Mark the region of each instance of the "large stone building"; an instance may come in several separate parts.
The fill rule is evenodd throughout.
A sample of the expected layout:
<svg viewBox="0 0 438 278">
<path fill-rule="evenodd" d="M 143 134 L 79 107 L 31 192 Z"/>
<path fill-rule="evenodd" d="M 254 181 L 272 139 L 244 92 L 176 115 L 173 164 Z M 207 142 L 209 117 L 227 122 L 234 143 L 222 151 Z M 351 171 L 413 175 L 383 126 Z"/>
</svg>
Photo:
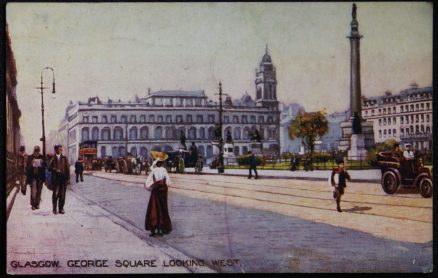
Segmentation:
<svg viewBox="0 0 438 278">
<path fill-rule="evenodd" d="M 206 158 L 212 157 L 217 151 L 212 143 L 215 127 L 218 122 L 219 106 L 218 101 L 208 99 L 203 90 L 194 91 L 168 90 L 148 93 L 145 97 L 137 97 L 131 101 L 115 101 L 110 99 L 103 101 L 97 97 L 91 98 L 86 102 L 70 103 L 66 110 L 66 114 L 59 127 L 57 141 L 66 145 L 71 162 L 75 161 L 78 157 L 80 143 L 89 140 L 97 141 L 97 157 L 110 156 L 117 157 L 128 152 L 147 156 L 150 150 L 172 151 L 179 148 L 181 132 L 186 135 L 188 145 L 195 141 L 200 153 Z M 280 115 L 276 92 L 276 71 L 270 56 L 266 50 L 256 74 L 255 86 L 257 96 L 253 99 L 247 92 L 239 99 L 233 100 L 227 96 L 223 103 L 223 133 L 224 139 L 230 131 L 234 144 L 234 154 L 239 155 L 248 152 L 251 132 L 257 129 L 262 136 L 263 147 L 266 152 L 279 152 L 280 147 L 279 136 L 279 127 Z"/>
<path fill-rule="evenodd" d="M 410 144 L 416 149 L 421 150 L 432 150 L 432 99 L 433 91 L 432 87 L 418 88 L 416 84 L 412 84 L 410 88 L 403 90 L 398 94 L 394 95 L 390 92 L 386 92 L 383 96 L 364 98 L 363 105 L 362 117 L 373 122 L 373 126 L 376 143 L 383 142 L 388 139 L 394 139 L 403 145 Z"/>
</svg>

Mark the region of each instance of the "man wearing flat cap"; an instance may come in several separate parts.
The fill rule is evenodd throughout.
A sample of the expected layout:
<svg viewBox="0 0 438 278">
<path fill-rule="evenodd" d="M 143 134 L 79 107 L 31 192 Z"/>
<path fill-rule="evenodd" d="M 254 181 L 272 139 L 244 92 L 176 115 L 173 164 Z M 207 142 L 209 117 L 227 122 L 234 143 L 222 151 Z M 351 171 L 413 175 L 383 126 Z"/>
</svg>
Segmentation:
<svg viewBox="0 0 438 278">
<path fill-rule="evenodd" d="M 54 148 L 55 154 L 51 160 L 50 159 L 49 168 L 52 174 L 53 191 L 52 195 L 53 213 L 56 214 L 58 213 L 57 208 L 59 209 L 59 213 L 63 214 L 65 213 L 64 208 L 66 193 L 67 185 L 70 184 L 70 166 L 66 157 L 62 153 L 63 150 L 61 145 L 56 145 Z"/>
<path fill-rule="evenodd" d="M 45 179 L 45 162 L 43 157 L 40 151 L 40 147 L 35 145 L 33 154 L 29 156 L 26 165 L 26 184 L 30 184 L 31 190 L 30 202 L 32 207 L 32 210 L 39 209 L 39 205 L 41 197 L 42 186 Z"/>
</svg>

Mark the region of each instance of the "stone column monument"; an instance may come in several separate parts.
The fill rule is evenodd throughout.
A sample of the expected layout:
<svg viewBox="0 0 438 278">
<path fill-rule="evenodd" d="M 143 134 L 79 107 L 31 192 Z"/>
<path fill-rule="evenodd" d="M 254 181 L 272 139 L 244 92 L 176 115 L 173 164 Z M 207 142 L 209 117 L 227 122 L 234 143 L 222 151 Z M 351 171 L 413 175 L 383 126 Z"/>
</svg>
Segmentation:
<svg viewBox="0 0 438 278">
<path fill-rule="evenodd" d="M 363 37 L 359 33 L 358 29 L 357 12 L 356 4 L 353 4 L 352 13 L 351 31 L 348 37 L 350 41 L 350 104 L 349 119 L 345 122 L 341 123 L 342 133 L 338 149 L 342 151 L 348 150 L 348 159 L 353 160 L 360 160 L 366 158 L 366 149 L 371 147 L 374 143 L 373 130 L 373 123 L 365 121 L 362 117 L 362 99 L 361 92 L 360 69 L 360 39 Z"/>
</svg>

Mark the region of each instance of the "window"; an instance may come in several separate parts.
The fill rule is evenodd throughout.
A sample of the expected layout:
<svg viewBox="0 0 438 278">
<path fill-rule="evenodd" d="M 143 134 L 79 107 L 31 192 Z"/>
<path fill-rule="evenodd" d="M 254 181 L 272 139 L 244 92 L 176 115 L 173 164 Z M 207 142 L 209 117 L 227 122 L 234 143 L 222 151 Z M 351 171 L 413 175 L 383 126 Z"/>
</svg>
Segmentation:
<svg viewBox="0 0 438 278">
<path fill-rule="evenodd" d="M 429 110 L 430 108 L 430 104 L 428 103 L 426 103 L 426 110 Z"/>
<path fill-rule="evenodd" d="M 83 121 L 84 123 L 88 123 L 89 121 L 89 117 L 87 116 L 83 116 Z"/>
<path fill-rule="evenodd" d="M 178 123 L 182 123 L 183 122 L 183 118 L 182 115 L 177 115 L 176 118 L 176 122 Z"/>
<path fill-rule="evenodd" d="M 421 122 L 424 122 L 424 115 L 422 113 L 420 116 L 421 120 Z"/>
<path fill-rule="evenodd" d="M 137 138 L 137 129 L 138 128 L 134 127 L 130 129 L 129 134 L 129 139 L 132 140 L 136 140 Z"/>
<path fill-rule="evenodd" d="M 421 103 L 421 110 L 424 110 L 424 103 Z"/>
<path fill-rule="evenodd" d="M 146 120 L 146 116 L 145 115 L 141 115 L 140 118 L 140 123 L 144 123 Z"/>
<path fill-rule="evenodd" d="M 210 114 L 209 116 L 208 114 L 208 122 L 210 123 L 214 123 L 215 121 L 215 116 Z"/>
<path fill-rule="evenodd" d="M 388 130 L 388 135 L 391 135 L 391 129 Z"/>
<path fill-rule="evenodd" d="M 270 115 L 267 120 L 268 123 L 273 123 L 273 119 Z"/>
<path fill-rule="evenodd" d="M 419 109 L 419 104 L 416 104 L 416 111 L 420 110 Z"/>
<path fill-rule="evenodd" d="M 239 121 L 238 120 L 238 116 L 233 116 L 233 123 L 238 123 Z"/>
<path fill-rule="evenodd" d="M 127 116 L 126 115 L 122 115 L 121 117 L 121 121 L 122 123 L 126 123 L 127 121 Z"/>
<path fill-rule="evenodd" d="M 187 98 L 185 102 L 186 103 L 186 107 L 192 107 L 193 105 L 193 99 L 191 98 Z"/>
<path fill-rule="evenodd" d="M 430 122 L 430 117 L 427 113 L 426 118 L 426 122 Z"/>
<path fill-rule="evenodd" d="M 164 98 L 164 105 L 168 107 L 169 107 L 173 106 L 172 102 L 172 98 Z"/>
<path fill-rule="evenodd" d="M 106 156 L 106 147 L 105 146 L 101 146 L 101 158 L 105 158 Z"/>
<path fill-rule="evenodd" d="M 259 124 L 262 123 L 264 123 L 264 117 L 263 116 L 259 116 Z"/>
<path fill-rule="evenodd" d="M 419 114 L 415 115 L 416 123 L 420 122 L 419 121 L 419 115 L 417 115 Z"/>
<path fill-rule="evenodd" d="M 393 124 L 396 124 L 396 117 L 393 117 Z"/>
<path fill-rule="evenodd" d="M 98 116 L 92 116 L 92 123 L 97 123 L 98 121 Z"/>
<path fill-rule="evenodd" d="M 195 138 L 196 140 L 196 128 L 192 127 L 190 129 L 189 127 L 188 134 L 188 139 L 194 140 Z"/>
<path fill-rule="evenodd" d="M 101 131 L 101 140 L 110 140 L 110 129 L 108 128 L 103 128 Z"/>
<path fill-rule="evenodd" d="M 396 113 L 396 107 L 393 107 L 393 113 Z"/>
<path fill-rule="evenodd" d="M 224 116 L 224 123 L 229 123 L 229 116 Z"/>
<path fill-rule="evenodd" d="M 99 129 L 96 127 L 95 126 L 92 130 L 92 140 L 96 140 L 96 142 L 99 138 Z"/>
<path fill-rule="evenodd" d="M 400 106 L 400 112 L 404 112 L 404 107 L 402 106 Z"/>
<path fill-rule="evenodd" d="M 388 118 L 388 125 L 391 125 L 391 118 Z"/>
<path fill-rule="evenodd" d="M 155 116 L 153 115 L 149 115 L 148 120 L 150 122 L 155 122 Z"/>
<path fill-rule="evenodd" d="M 163 106 L 163 99 L 161 98 L 154 98 L 154 105 L 157 106 Z"/>
<path fill-rule="evenodd" d="M 380 116 L 382 112 L 381 109 L 378 109 L 378 113 Z"/>
<path fill-rule="evenodd" d="M 248 123 L 247 117 L 248 116 L 244 115 L 242 117 L 242 123 Z"/>
<path fill-rule="evenodd" d="M 406 124 L 409 124 L 409 116 L 405 116 L 405 117 L 406 122 L 405 120 Z"/>
<path fill-rule="evenodd" d="M 103 116 L 102 117 L 102 123 L 107 123 L 107 116 L 105 115 Z"/>
<path fill-rule="evenodd" d="M 167 123 L 171 123 L 172 121 L 172 116 L 170 115 L 166 115 L 166 121 Z"/>
<path fill-rule="evenodd" d="M 198 107 L 202 106 L 202 99 L 200 98 L 196 98 L 195 101 L 195 106 Z"/>
<path fill-rule="evenodd" d="M 193 115 L 187 115 L 187 122 L 190 123 L 193 121 L 192 116 Z"/>
<path fill-rule="evenodd" d="M 143 139 L 148 139 L 148 127 L 144 126 L 142 128 L 141 126 L 140 133 L 140 139 L 145 140 Z"/>
<path fill-rule="evenodd" d="M 158 126 L 160 127 L 156 127 L 154 135 L 155 140 L 156 139 L 162 139 L 162 127 Z"/>
<path fill-rule="evenodd" d="M 82 141 L 86 141 L 89 140 L 89 129 L 88 127 L 84 127 L 83 129 L 82 127 Z"/>
<path fill-rule="evenodd" d="M 383 120 L 383 125 L 386 125 L 387 122 L 385 117 Z"/>
<path fill-rule="evenodd" d="M 382 119 L 380 119 L 378 121 L 380 127 L 382 124 Z"/>
<path fill-rule="evenodd" d="M 115 115 L 111 115 L 111 123 L 116 123 L 117 121 L 117 116 Z"/>
<path fill-rule="evenodd" d="M 404 117 L 400 117 L 400 123 L 403 124 L 404 124 Z"/>
<path fill-rule="evenodd" d="M 375 110 L 373 108 L 371 111 L 371 115 L 374 115 L 375 114 Z"/>
<path fill-rule="evenodd" d="M 161 115 L 157 116 L 157 121 L 158 123 L 162 123 L 163 121 L 163 117 L 164 116 Z"/>
<path fill-rule="evenodd" d="M 197 121 L 196 119 L 197 123 L 203 123 L 203 115 L 197 115 Z"/>
<path fill-rule="evenodd" d="M 176 98 L 175 101 L 175 106 L 181 107 L 182 105 L 183 107 L 183 99 L 181 98 Z"/>
<path fill-rule="evenodd" d="M 383 114 L 386 114 L 386 108 L 383 109 Z"/>
<path fill-rule="evenodd" d="M 250 116 L 250 122 L 252 123 L 256 123 L 256 117 L 254 116 Z"/>
<path fill-rule="evenodd" d="M 387 132 L 386 128 L 383 132 L 384 136 L 386 136 Z"/>
<path fill-rule="evenodd" d="M 135 123 L 136 121 L 136 115 L 131 115 L 130 118 L 130 123 Z"/>
<path fill-rule="evenodd" d="M 368 110 L 366 110 L 365 113 L 366 116 L 368 116 Z"/>
</svg>

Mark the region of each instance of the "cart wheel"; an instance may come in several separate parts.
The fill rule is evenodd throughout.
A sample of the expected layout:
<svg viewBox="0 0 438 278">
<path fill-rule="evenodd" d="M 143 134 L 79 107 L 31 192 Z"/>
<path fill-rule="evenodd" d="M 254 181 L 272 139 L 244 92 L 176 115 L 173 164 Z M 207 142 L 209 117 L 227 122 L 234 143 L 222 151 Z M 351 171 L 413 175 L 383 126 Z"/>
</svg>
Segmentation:
<svg viewBox="0 0 438 278">
<path fill-rule="evenodd" d="M 387 172 L 385 172 L 382 177 L 381 182 L 382 187 L 385 193 L 390 194 L 394 194 L 397 190 L 399 185 L 398 180 L 396 176 L 393 172 L 389 171 Z"/>
<path fill-rule="evenodd" d="M 433 189 L 432 180 L 428 178 L 425 178 L 420 181 L 420 194 L 425 198 L 429 198 L 431 197 L 433 193 Z"/>
</svg>

